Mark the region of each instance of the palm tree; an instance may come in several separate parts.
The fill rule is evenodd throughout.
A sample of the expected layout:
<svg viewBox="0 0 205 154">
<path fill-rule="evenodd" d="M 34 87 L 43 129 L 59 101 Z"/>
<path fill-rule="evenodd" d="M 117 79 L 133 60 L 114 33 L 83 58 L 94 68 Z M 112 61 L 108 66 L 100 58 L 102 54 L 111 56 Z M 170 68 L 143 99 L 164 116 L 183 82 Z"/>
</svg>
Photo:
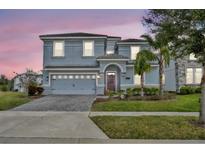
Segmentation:
<svg viewBox="0 0 205 154">
<path fill-rule="evenodd" d="M 156 59 L 156 57 L 153 53 L 148 50 L 144 49 L 145 50 L 141 50 L 136 56 L 136 59 L 134 63 L 134 67 L 135 73 L 136 74 L 140 75 L 141 83 L 141 96 L 144 96 L 144 74 L 145 72 L 149 72 L 151 70 L 151 66 L 150 61 L 152 61 Z"/>
<path fill-rule="evenodd" d="M 153 49 L 159 51 L 159 54 L 156 55 L 156 60 L 158 61 L 159 67 L 159 94 L 162 96 L 164 93 L 164 86 L 163 79 L 164 71 L 164 67 L 169 65 L 170 61 L 170 53 L 167 47 L 167 43 L 164 41 L 166 40 L 162 38 L 164 37 L 160 35 L 156 35 L 154 40 L 151 36 L 147 35 L 142 35 L 141 37 L 145 39 Z"/>
</svg>

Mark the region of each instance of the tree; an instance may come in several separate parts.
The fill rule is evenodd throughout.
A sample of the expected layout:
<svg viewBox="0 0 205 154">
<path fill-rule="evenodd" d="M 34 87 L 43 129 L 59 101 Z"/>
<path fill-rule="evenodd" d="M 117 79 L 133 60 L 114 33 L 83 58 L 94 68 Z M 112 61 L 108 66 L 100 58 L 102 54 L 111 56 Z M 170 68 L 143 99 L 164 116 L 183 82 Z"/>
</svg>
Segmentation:
<svg viewBox="0 0 205 154">
<path fill-rule="evenodd" d="M 194 54 L 198 61 L 198 63 L 201 63 L 203 68 L 203 75 L 201 81 L 201 86 L 202 90 L 201 97 L 201 107 L 200 122 L 205 123 L 205 19 L 205 10 L 150 10 L 146 16 L 144 18 L 144 23 L 148 28 L 152 34 L 156 35 L 157 34 L 163 35 L 165 40 L 166 40 L 171 50 L 173 55 L 177 58 L 189 55 L 190 54 Z"/>
<path fill-rule="evenodd" d="M 134 67 L 135 73 L 136 74 L 140 75 L 141 83 L 141 96 L 144 96 L 144 74 L 145 72 L 149 72 L 151 70 L 151 66 L 150 61 L 151 61 L 155 60 L 156 56 L 151 52 L 148 50 L 144 50 L 146 49 L 142 50 L 136 55 L 136 59 L 134 63 Z"/>
<path fill-rule="evenodd" d="M 159 54 L 156 55 L 156 60 L 158 61 L 159 67 L 159 94 L 162 96 L 164 93 L 164 86 L 163 79 L 164 71 L 164 67 L 169 65 L 170 61 L 170 56 L 169 51 L 167 47 L 167 43 L 164 41 L 163 36 L 162 38 L 159 34 L 155 36 L 155 38 L 154 40 L 151 36 L 147 35 L 143 35 L 140 37 L 142 37 L 148 42 L 152 49 L 153 48 L 155 50 L 159 51 Z"/>
<path fill-rule="evenodd" d="M 31 69 L 26 69 L 26 72 L 22 74 L 17 74 L 19 73 L 13 72 L 18 75 L 19 75 L 19 79 L 22 84 L 22 85 L 25 89 L 25 90 L 28 95 L 28 87 L 31 85 L 37 85 L 36 78 L 37 73 L 35 72 Z"/>
<path fill-rule="evenodd" d="M 8 84 L 8 79 L 5 75 L 1 74 L 3 75 L 0 75 L 0 84 L 4 85 L 7 84 Z"/>
</svg>

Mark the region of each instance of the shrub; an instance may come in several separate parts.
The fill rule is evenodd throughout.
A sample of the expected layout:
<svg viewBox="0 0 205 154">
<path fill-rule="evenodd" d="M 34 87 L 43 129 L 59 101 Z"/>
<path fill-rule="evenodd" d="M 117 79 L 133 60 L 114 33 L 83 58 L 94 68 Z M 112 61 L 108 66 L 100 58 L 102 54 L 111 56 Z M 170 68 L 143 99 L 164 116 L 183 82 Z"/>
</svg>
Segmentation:
<svg viewBox="0 0 205 154">
<path fill-rule="evenodd" d="M 8 91 L 8 89 L 7 85 L 2 85 L 1 90 L 2 91 Z"/>
<path fill-rule="evenodd" d="M 152 87 L 151 89 L 150 87 L 150 94 L 153 95 L 157 95 L 159 92 L 159 88 Z"/>
<path fill-rule="evenodd" d="M 43 93 L 44 89 L 41 87 L 37 87 L 36 85 L 32 85 L 32 84 L 28 86 L 28 94 L 31 96 L 37 95 L 41 95 Z"/>
<path fill-rule="evenodd" d="M 126 93 L 128 97 L 133 95 L 133 93 L 132 88 L 127 88 L 126 91 Z"/>
<path fill-rule="evenodd" d="M 31 96 L 35 95 L 36 93 L 37 95 L 37 87 L 33 85 L 29 85 L 28 88 L 28 94 Z"/>
<path fill-rule="evenodd" d="M 132 91 L 134 96 L 140 95 L 141 88 L 137 87 L 135 88 L 133 88 Z"/>
<path fill-rule="evenodd" d="M 195 90 L 195 93 L 201 93 L 201 87 L 197 87 Z"/>
<path fill-rule="evenodd" d="M 37 94 L 40 95 L 43 93 L 44 89 L 43 87 L 36 87 Z"/>
<path fill-rule="evenodd" d="M 200 93 L 201 92 L 201 88 L 199 87 L 186 86 L 182 86 L 180 89 L 180 94 L 183 95 L 189 94 Z"/>
</svg>

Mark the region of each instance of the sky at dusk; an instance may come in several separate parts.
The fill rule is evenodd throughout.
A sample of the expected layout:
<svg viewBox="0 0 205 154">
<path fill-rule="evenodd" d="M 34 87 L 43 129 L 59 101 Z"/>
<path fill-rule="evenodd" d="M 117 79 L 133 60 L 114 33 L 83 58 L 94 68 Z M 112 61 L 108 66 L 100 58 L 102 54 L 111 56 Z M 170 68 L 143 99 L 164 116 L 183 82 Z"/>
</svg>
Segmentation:
<svg viewBox="0 0 205 154">
<path fill-rule="evenodd" d="M 26 68 L 31 68 L 36 71 L 42 70 L 42 61 L 43 51 L 42 53 L 43 44 L 41 40 L 39 39 L 39 35 L 43 34 L 58 33 L 81 32 L 85 32 L 120 36 L 123 38 L 138 38 L 145 33 L 145 29 L 142 25 L 141 20 L 146 11 L 144 10 L 0 10 L 0 74 L 4 74 L 10 78 L 14 76 L 14 71 L 20 73 L 24 72 Z"/>
</svg>

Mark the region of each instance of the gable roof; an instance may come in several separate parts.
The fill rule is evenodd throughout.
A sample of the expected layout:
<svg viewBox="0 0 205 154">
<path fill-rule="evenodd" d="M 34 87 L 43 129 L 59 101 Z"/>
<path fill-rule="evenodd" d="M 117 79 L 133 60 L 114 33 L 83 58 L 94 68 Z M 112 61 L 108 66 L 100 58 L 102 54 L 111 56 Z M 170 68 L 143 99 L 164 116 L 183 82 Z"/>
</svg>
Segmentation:
<svg viewBox="0 0 205 154">
<path fill-rule="evenodd" d="M 90 38 L 95 37 L 112 38 L 120 38 L 122 37 L 112 36 L 104 35 L 100 34 L 88 33 L 80 32 L 76 32 L 78 33 L 68 33 L 54 34 L 50 34 L 40 35 L 39 37 L 42 39 L 46 37 L 52 38 L 55 37 L 53 38 L 58 37 L 89 37 L 87 38 L 92 37 Z"/>
</svg>

